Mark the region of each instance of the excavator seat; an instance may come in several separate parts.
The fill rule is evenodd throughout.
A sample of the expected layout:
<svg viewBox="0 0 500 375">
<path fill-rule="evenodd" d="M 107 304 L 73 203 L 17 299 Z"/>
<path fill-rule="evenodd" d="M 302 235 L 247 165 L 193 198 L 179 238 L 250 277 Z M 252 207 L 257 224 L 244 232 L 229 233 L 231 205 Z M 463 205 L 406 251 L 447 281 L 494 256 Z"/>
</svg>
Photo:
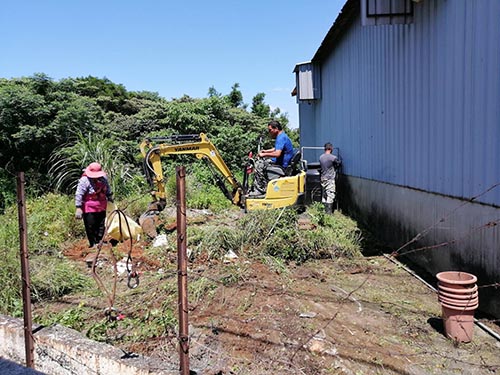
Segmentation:
<svg viewBox="0 0 500 375">
<path fill-rule="evenodd" d="M 294 153 L 294 154 L 289 164 L 286 168 L 276 165 L 270 165 L 266 167 L 266 172 L 268 180 L 272 180 L 283 177 L 288 176 L 292 176 L 298 173 L 300 169 L 299 168 L 301 156 L 300 149 Z"/>
<path fill-rule="evenodd" d="M 289 165 L 286 167 L 285 171 L 285 175 L 288 176 L 292 176 L 298 173 L 300 169 L 299 168 L 301 158 L 301 154 L 300 150 L 297 150 L 290 161 Z"/>
<path fill-rule="evenodd" d="M 280 166 L 278 165 L 268 165 L 265 170 L 266 175 L 268 180 L 272 180 L 286 176 L 285 170 Z"/>
<path fill-rule="evenodd" d="M 274 180 L 284 177 L 294 176 L 300 171 L 300 167 L 301 153 L 298 149 L 294 154 L 289 164 L 286 168 L 274 164 L 270 164 L 268 160 L 266 160 L 266 164 L 263 171 L 263 174 L 256 174 L 254 187 L 255 185 L 260 194 L 264 194 L 267 187 L 267 182 Z"/>
</svg>

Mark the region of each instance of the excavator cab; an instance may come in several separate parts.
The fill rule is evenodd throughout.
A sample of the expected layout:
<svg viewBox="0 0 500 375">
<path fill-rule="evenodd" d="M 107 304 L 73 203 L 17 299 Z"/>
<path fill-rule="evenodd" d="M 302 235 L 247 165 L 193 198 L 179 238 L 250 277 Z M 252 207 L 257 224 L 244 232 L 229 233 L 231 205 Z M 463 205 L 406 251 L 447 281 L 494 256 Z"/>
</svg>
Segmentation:
<svg viewBox="0 0 500 375">
<path fill-rule="evenodd" d="M 301 154 L 299 150 L 294 155 L 289 166 L 286 169 L 276 165 L 268 164 L 264 170 L 265 175 L 262 183 L 257 176 L 254 176 L 254 183 L 247 189 L 245 208 L 247 210 L 269 209 L 280 208 L 290 206 L 303 206 L 305 201 L 305 183 L 306 173 L 301 160 Z M 268 160 L 262 161 L 261 158 L 260 162 L 269 162 Z"/>
<path fill-rule="evenodd" d="M 245 189 L 249 194 L 251 196 L 256 196 L 265 194 L 269 181 L 281 178 L 287 176 L 293 176 L 299 173 L 302 169 L 301 158 L 301 154 L 300 150 L 297 150 L 290 161 L 289 165 L 285 168 L 272 163 L 270 159 L 264 158 L 260 158 L 253 161 L 254 166 L 251 170 L 255 171 L 253 182 L 249 188 Z"/>
</svg>

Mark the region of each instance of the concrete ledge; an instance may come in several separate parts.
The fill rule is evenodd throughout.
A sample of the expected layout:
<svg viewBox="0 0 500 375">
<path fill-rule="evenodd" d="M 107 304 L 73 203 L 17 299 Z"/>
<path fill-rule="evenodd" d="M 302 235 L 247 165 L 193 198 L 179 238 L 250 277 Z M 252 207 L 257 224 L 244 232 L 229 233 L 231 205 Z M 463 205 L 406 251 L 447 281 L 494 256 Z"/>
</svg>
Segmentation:
<svg viewBox="0 0 500 375">
<path fill-rule="evenodd" d="M 89 374 L 154 375 L 167 375 L 179 373 L 178 364 L 169 364 L 162 361 L 141 356 L 126 359 L 123 351 L 110 345 L 93 341 L 83 336 L 77 331 L 58 325 L 48 327 L 33 326 L 35 352 L 34 357 L 35 369 L 40 372 L 52 375 Z M 0 314 L 0 357 L 19 364 L 25 364 L 25 349 L 23 325 L 23 320 Z M 19 374 L 28 374 L 34 372 L 26 368 L 26 372 L 19 372 Z M 8 361 L 3 361 L 3 365 L 9 365 Z"/>
</svg>

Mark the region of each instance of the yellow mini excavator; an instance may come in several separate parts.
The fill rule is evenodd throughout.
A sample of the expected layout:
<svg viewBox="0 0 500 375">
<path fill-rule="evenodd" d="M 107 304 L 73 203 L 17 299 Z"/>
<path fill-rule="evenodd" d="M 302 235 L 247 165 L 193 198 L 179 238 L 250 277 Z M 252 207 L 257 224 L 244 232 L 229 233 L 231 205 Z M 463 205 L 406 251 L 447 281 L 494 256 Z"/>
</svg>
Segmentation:
<svg viewBox="0 0 500 375">
<path fill-rule="evenodd" d="M 301 160 L 300 152 L 296 152 L 288 167 L 284 169 L 275 165 L 267 165 L 264 169 L 265 176 L 259 180 L 265 180 L 267 185 L 257 187 L 254 181 L 249 187 L 250 175 L 256 171 L 256 163 L 265 162 L 261 159 L 254 159 L 250 155 L 244 167 L 244 173 L 243 184 L 239 183 L 222 158 L 218 150 L 205 134 L 177 135 L 147 139 L 141 143 L 140 147 L 144 160 L 144 170 L 146 178 L 153 188 L 152 194 L 153 199 L 146 212 L 141 216 L 140 223 L 146 233 L 156 233 L 151 230 L 152 224 L 151 219 L 166 207 L 166 200 L 165 181 L 161 161 L 162 157 L 174 155 L 191 154 L 206 161 L 208 166 L 212 171 L 217 185 L 229 200 L 246 211 L 265 209 L 272 209 L 304 204 L 306 169 Z M 231 191 L 227 188 L 226 184 L 231 185 Z"/>
</svg>

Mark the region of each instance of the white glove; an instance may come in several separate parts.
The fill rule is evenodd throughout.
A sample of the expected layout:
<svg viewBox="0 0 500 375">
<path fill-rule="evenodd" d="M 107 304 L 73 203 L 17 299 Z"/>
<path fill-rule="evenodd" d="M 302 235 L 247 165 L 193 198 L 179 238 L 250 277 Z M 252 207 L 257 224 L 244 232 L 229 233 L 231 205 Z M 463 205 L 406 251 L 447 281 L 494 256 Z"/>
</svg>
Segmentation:
<svg viewBox="0 0 500 375">
<path fill-rule="evenodd" d="M 82 219 L 83 212 L 81 208 L 76 208 L 75 217 L 77 219 Z"/>
</svg>

